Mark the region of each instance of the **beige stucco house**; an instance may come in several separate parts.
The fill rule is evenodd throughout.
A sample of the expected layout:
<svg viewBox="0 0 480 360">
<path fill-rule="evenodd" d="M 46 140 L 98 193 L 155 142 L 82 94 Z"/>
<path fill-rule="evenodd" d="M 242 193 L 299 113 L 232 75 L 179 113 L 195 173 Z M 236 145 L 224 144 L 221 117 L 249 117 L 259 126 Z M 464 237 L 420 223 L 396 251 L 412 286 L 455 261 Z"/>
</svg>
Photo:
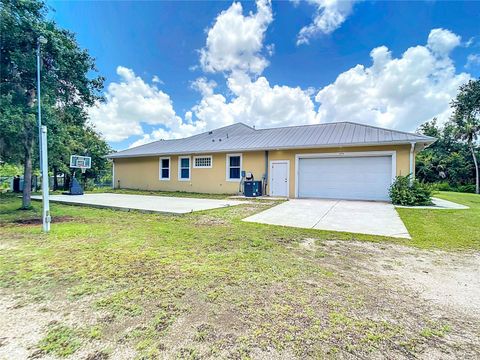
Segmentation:
<svg viewBox="0 0 480 360">
<path fill-rule="evenodd" d="M 155 190 L 237 194 L 242 192 L 243 174 L 252 173 L 256 180 L 263 180 L 265 195 L 284 197 L 329 198 L 375 200 L 388 200 L 388 188 L 396 175 L 407 175 L 414 172 L 415 154 L 436 140 L 431 137 L 348 122 L 333 123 L 265 129 L 255 129 L 242 123 L 238 123 L 182 139 L 158 141 L 108 155 L 114 165 L 114 187 L 121 188 Z"/>
</svg>

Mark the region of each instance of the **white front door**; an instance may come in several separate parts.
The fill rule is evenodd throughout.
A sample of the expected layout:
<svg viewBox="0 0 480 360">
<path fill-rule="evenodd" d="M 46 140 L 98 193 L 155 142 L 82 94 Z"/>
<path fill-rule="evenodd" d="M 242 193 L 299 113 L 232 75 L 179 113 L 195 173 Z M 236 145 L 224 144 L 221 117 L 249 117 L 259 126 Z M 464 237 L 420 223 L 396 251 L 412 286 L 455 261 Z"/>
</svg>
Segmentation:
<svg viewBox="0 0 480 360">
<path fill-rule="evenodd" d="M 289 161 L 271 161 L 270 166 L 270 196 L 287 197 L 289 196 Z"/>
</svg>

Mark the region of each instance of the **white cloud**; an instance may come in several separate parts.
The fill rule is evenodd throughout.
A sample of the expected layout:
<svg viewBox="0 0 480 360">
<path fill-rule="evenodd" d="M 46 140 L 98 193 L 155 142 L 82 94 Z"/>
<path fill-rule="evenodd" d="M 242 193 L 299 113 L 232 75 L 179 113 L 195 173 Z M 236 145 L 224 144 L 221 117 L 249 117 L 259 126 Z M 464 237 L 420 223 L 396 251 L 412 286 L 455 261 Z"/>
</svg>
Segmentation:
<svg viewBox="0 0 480 360">
<path fill-rule="evenodd" d="M 273 19 L 270 0 L 257 0 L 257 13 L 249 13 L 247 17 L 243 15 L 243 9 L 241 3 L 234 2 L 227 10 L 223 11 L 218 15 L 214 24 L 207 32 L 206 46 L 200 50 L 200 63 L 204 71 L 209 72 L 228 72 L 236 70 L 240 70 L 254 74 L 260 74 L 269 63 L 261 53 L 266 29 Z"/>
<path fill-rule="evenodd" d="M 134 70 L 119 66 L 116 73 L 120 76 L 120 81 L 110 83 L 105 94 L 106 101 L 89 109 L 89 117 L 91 122 L 107 141 L 118 142 L 135 135 L 145 135 L 141 124 L 158 125 L 168 129 L 168 138 L 183 136 L 196 132 L 203 124 L 184 123 L 180 117 L 176 115 L 170 97 L 154 85 L 149 85 L 141 78 L 135 75 Z"/>
<path fill-rule="evenodd" d="M 129 148 L 130 148 L 146 144 L 154 141 L 161 140 L 170 139 L 171 137 L 171 133 L 161 128 L 158 129 L 153 131 L 149 134 L 145 134 L 139 139 L 131 144 L 130 144 Z"/>
<path fill-rule="evenodd" d="M 90 110 L 90 120 L 109 142 L 121 141 L 135 135 L 141 137 L 130 146 L 136 146 L 157 140 L 183 137 L 240 121 L 261 128 L 346 120 L 405 130 L 414 130 L 419 124 L 436 116 L 442 121 L 447 119 L 450 113 L 449 105 L 459 86 L 471 77 L 467 73 L 456 74 L 456 69 L 448 54 L 461 43 L 460 37 L 446 29 L 432 29 L 426 45 L 408 48 L 399 58 L 394 58 L 387 47 L 381 46 L 371 50 L 372 66 L 358 65 L 339 75 L 335 82 L 320 89 L 293 87 L 271 84 L 265 76 L 259 76 L 268 64 L 263 53 L 274 54 L 274 45 L 263 47 L 266 29 L 273 19 L 270 1 L 258 0 L 256 12 L 244 16 L 241 4 L 235 2 L 226 10 L 220 13 L 212 27 L 208 30 L 206 46 L 200 51 L 200 63 L 204 72 L 225 73 L 227 92 L 222 94 L 218 90 L 216 82 L 205 77 L 201 77 L 192 82 L 191 87 L 201 95 L 199 102 L 185 113 L 183 119 L 176 114 L 170 96 L 156 87 L 161 81 L 156 75 L 149 84 L 129 69 L 121 66 L 116 69 L 121 80 L 110 84 L 105 94 L 106 100 Z M 306 42 L 318 31 L 331 32 L 342 23 L 351 11 L 353 1 L 349 1 L 348 9 L 335 1 L 318 1 L 320 19 L 313 24 L 312 30 L 304 30 L 299 36 L 299 42 Z M 146 134 L 143 127 L 146 123 L 155 127 L 151 133 Z M 319 103 L 318 111 L 312 98 L 316 92 L 315 101 Z M 338 11 L 336 16 L 325 11 Z"/>
<path fill-rule="evenodd" d="M 217 84 L 214 80 L 209 80 L 204 77 L 200 77 L 202 78 L 197 78 L 191 85 L 192 88 L 202 94 L 203 97 L 212 95 Z"/>
<path fill-rule="evenodd" d="M 274 55 L 275 51 L 275 44 L 272 43 L 272 44 L 267 45 L 266 48 L 267 52 L 270 57 Z"/>
<path fill-rule="evenodd" d="M 222 126 L 241 121 L 259 128 L 311 123 L 315 122 L 315 114 L 314 105 L 309 93 L 298 87 L 293 87 L 275 85 L 271 86 L 265 77 L 260 77 L 253 82 L 246 74 L 237 72 L 231 75 L 227 80 L 227 85 L 233 97 L 229 102 L 223 94 L 214 93 L 215 84 L 203 78 L 197 79 L 195 86 L 202 94 L 202 99 L 192 110 L 198 119 L 209 124 L 209 128 Z"/>
<path fill-rule="evenodd" d="M 467 57 L 467 63 L 465 64 L 465 68 L 470 68 L 475 67 L 480 65 L 480 54 L 469 54 Z"/>
<path fill-rule="evenodd" d="M 252 81 L 251 75 L 258 77 L 269 63 L 262 54 L 266 29 L 273 19 L 270 1 L 257 0 L 257 12 L 244 17 L 241 3 L 233 3 L 230 8 L 220 13 L 212 27 L 208 32 L 206 47 L 200 51 L 200 63 L 205 72 L 222 72 L 226 74 L 230 100 L 223 94 L 215 93 L 216 83 L 203 77 L 197 79 L 191 86 L 203 96 L 198 104 L 192 108 L 192 112 L 195 117 L 212 128 L 223 126 L 240 121 L 259 127 L 289 125 L 295 123 L 310 123 L 315 120 L 315 114 L 314 105 L 309 92 L 296 87 L 281 86 L 277 85 L 271 86 L 264 76 Z M 274 44 L 270 44 L 265 47 L 265 52 L 271 57 L 275 50 Z"/>
<path fill-rule="evenodd" d="M 318 111 L 319 122 L 342 121 L 351 121 L 407 130 L 413 130 L 423 122 L 437 116 L 441 122 L 449 118 L 450 112 L 449 103 L 456 94 L 459 86 L 471 77 L 467 73 L 456 74 L 454 65 L 448 53 L 460 44 L 460 37 L 447 30 L 433 29 L 429 34 L 427 46 L 416 46 L 408 49 L 398 58 L 393 58 L 391 52 L 384 46 L 373 49 L 371 55 L 373 62 L 371 67 L 358 65 L 339 75 L 333 84 L 328 85 L 319 91 L 315 99 L 321 104 Z"/>
<path fill-rule="evenodd" d="M 152 82 L 155 83 L 160 84 L 164 84 L 164 82 L 156 75 L 155 74 L 152 78 Z"/>
<path fill-rule="evenodd" d="M 473 45 L 475 40 L 475 37 L 471 37 L 464 43 L 464 47 L 468 48 L 469 47 Z"/>
<path fill-rule="evenodd" d="M 455 34 L 448 30 L 439 28 L 431 30 L 431 31 L 428 37 L 427 47 L 436 55 L 441 56 L 448 56 L 451 51 L 456 47 L 460 45 L 461 41 L 461 37 Z"/>
<path fill-rule="evenodd" d="M 308 44 L 311 38 L 319 34 L 319 33 L 330 34 L 341 26 L 352 11 L 354 3 L 359 0 L 308 0 L 308 3 L 316 7 L 315 15 L 311 24 L 302 28 L 299 33 L 297 39 L 297 45 Z"/>
</svg>

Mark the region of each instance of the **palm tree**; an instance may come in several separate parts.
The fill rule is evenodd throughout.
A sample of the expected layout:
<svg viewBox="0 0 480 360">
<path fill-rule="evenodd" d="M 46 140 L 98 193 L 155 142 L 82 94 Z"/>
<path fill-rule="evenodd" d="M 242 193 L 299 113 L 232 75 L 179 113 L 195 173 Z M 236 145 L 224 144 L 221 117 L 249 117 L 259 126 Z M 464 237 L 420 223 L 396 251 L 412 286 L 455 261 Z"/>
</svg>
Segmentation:
<svg viewBox="0 0 480 360">
<path fill-rule="evenodd" d="M 480 136 L 480 79 L 476 80 L 471 80 L 467 83 L 461 86 L 458 94 L 455 100 L 452 101 L 452 106 L 454 110 L 452 119 L 455 124 L 457 129 L 456 134 L 457 138 L 467 143 L 471 152 L 475 166 L 476 176 L 476 194 L 480 194 L 479 181 L 479 166 L 475 150 L 477 141 Z"/>
<path fill-rule="evenodd" d="M 470 119 L 462 123 L 462 127 L 459 128 L 457 134 L 457 138 L 467 143 L 471 152 L 473 159 L 475 167 L 476 175 L 476 194 L 480 194 L 479 181 L 479 167 L 478 162 L 475 151 L 475 143 L 478 139 L 478 134 L 480 134 L 480 121 L 475 121 Z"/>
</svg>

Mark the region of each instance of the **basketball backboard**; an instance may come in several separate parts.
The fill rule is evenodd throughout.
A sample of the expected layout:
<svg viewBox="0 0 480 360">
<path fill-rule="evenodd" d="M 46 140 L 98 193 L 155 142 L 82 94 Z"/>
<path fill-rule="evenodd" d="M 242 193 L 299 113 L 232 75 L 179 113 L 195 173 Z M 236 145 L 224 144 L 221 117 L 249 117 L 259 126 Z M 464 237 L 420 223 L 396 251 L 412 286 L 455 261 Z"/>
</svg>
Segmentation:
<svg viewBox="0 0 480 360">
<path fill-rule="evenodd" d="M 73 168 L 78 168 L 82 169 L 82 173 L 83 172 L 87 169 L 91 168 L 91 157 L 85 156 L 75 155 L 71 155 L 70 160 L 70 167 Z"/>
</svg>

